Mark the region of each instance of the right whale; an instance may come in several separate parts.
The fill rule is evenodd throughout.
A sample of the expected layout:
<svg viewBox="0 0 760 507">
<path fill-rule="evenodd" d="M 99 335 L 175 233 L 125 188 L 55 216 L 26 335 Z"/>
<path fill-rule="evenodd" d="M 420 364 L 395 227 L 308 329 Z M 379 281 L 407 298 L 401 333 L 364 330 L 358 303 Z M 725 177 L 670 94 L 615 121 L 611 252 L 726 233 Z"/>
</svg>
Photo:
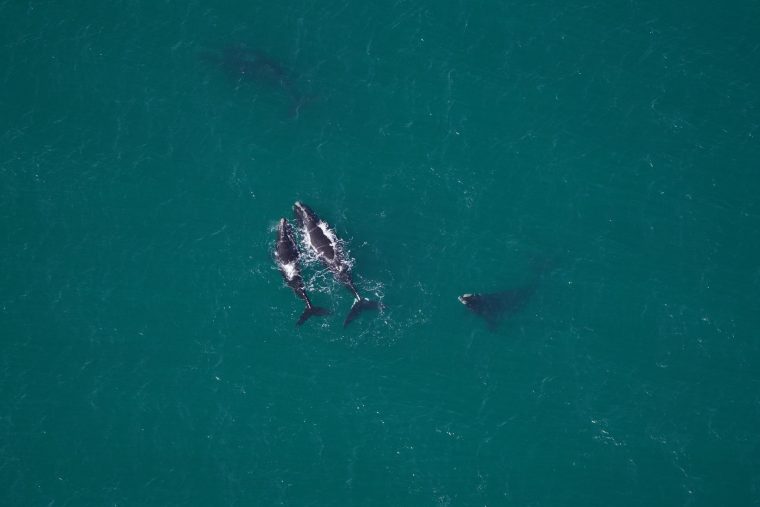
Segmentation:
<svg viewBox="0 0 760 507">
<path fill-rule="evenodd" d="M 298 251 L 293 233 L 292 228 L 285 218 L 281 218 L 278 224 L 277 235 L 277 240 L 274 253 L 275 260 L 282 275 L 287 284 L 294 292 L 297 296 L 305 302 L 306 306 L 299 319 L 296 324 L 298 326 L 302 325 L 306 320 L 312 316 L 322 316 L 330 314 L 329 310 L 319 307 L 313 305 L 305 290 L 304 282 L 300 273 L 299 260 L 300 255 Z"/>
<path fill-rule="evenodd" d="M 245 44 L 235 44 L 224 47 L 220 52 L 205 51 L 201 55 L 202 59 L 218 67 L 234 80 L 238 82 L 248 82 L 279 90 L 291 101 L 291 115 L 296 116 L 302 107 L 311 101 L 311 97 L 302 92 L 297 84 L 295 74 L 276 60 L 262 51 L 257 49 L 248 48 Z"/>
<path fill-rule="evenodd" d="M 295 202 L 294 211 L 298 225 L 301 229 L 305 242 L 322 263 L 331 271 L 335 279 L 344 285 L 354 296 L 354 302 L 344 322 L 344 327 L 357 317 L 361 311 L 372 309 L 383 310 L 382 303 L 361 297 L 353 283 L 349 262 L 345 257 L 341 243 L 334 231 L 325 221 L 321 220 L 311 208 L 300 202 Z"/>
<path fill-rule="evenodd" d="M 458 296 L 458 300 L 474 313 L 485 320 L 491 330 L 495 330 L 502 321 L 518 312 L 524 308 L 537 289 L 541 276 L 549 267 L 547 262 L 534 262 L 532 277 L 527 283 L 512 289 L 489 293 L 468 293 Z"/>
</svg>

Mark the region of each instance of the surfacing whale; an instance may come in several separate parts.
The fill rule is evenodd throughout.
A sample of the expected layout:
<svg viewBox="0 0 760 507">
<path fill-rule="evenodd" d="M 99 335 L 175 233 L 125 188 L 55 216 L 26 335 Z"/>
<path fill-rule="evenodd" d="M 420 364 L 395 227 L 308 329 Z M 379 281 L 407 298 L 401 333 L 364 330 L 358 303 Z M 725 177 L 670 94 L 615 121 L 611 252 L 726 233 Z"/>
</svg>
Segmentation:
<svg viewBox="0 0 760 507">
<path fill-rule="evenodd" d="M 303 232 L 304 240 L 319 259 L 332 273 L 335 279 L 345 286 L 354 296 L 355 300 L 344 322 L 345 327 L 363 311 L 369 309 L 382 309 L 382 303 L 361 297 L 353 283 L 349 264 L 344 256 L 340 242 L 332 228 L 322 220 L 306 205 L 297 201 L 294 205 L 294 212 L 299 226 Z"/>
<path fill-rule="evenodd" d="M 459 301 L 475 314 L 484 319 L 492 330 L 497 328 L 502 321 L 522 309 L 535 291 L 535 287 L 531 285 L 514 289 L 491 293 L 484 293 L 464 294 L 458 297 Z"/>
<path fill-rule="evenodd" d="M 495 330 L 501 322 L 522 310 L 537 290 L 541 276 L 550 266 L 549 261 L 534 260 L 531 279 L 526 283 L 513 289 L 489 293 L 469 293 L 458 296 L 458 300 L 476 315 L 484 319 L 491 330 Z"/>
<path fill-rule="evenodd" d="M 327 309 L 314 306 L 311 302 L 305 290 L 303 280 L 300 273 L 299 258 L 299 253 L 292 228 L 285 218 L 281 218 L 278 224 L 277 233 L 277 240 L 274 254 L 276 262 L 280 271 L 288 286 L 293 290 L 296 295 L 306 303 L 306 307 L 296 323 L 299 326 L 312 316 L 323 316 L 331 313 Z"/>
</svg>

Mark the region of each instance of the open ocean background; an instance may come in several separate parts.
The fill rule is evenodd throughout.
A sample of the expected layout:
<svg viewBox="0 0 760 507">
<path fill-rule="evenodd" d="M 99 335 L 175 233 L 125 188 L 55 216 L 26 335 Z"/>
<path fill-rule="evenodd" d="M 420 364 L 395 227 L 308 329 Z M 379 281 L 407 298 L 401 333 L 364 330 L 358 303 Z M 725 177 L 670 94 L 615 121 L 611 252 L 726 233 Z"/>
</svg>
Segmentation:
<svg viewBox="0 0 760 507">
<path fill-rule="evenodd" d="M 0 11 L 0 506 L 334 505 L 389 506 L 759 506 L 760 493 L 760 3 L 754 0 L 728 2 L 646 1 L 541 2 L 448 0 L 227 2 L 3 0 Z M 348 242 L 360 291 L 382 298 L 387 310 L 341 326 L 352 296 L 323 273 L 307 271 L 313 300 L 335 314 L 294 327 L 303 305 L 284 284 L 271 259 L 276 220 L 291 213 L 296 198 L 310 204 Z M 263 51 L 292 72 L 295 86 L 311 99 L 294 116 L 286 92 L 265 83 L 239 83 L 200 55 L 240 43 Z M 528 280 L 534 259 L 551 260 L 532 299 L 494 332 L 459 303 L 457 294 L 514 288 Z"/>
</svg>

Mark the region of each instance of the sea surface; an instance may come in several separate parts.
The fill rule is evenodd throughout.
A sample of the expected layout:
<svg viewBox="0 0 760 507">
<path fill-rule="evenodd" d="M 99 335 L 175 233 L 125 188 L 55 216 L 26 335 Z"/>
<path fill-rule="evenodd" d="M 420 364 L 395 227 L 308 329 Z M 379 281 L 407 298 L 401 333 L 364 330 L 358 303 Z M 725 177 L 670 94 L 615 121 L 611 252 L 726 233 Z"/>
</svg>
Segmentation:
<svg viewBox="0 0 760 507">
<path fill-rule="evenodd" d="M 196 0 L 52 1 L 1 0 L 0 16 L 0 506 L 759 506 L 760 498 L 760 5 L 756 0 L 535 2 L 486 0 L 206 2 Z M 317 264 L 303 265 L 310 298 L 333 313 L 295 326 L 304 305 L 285 284 L 272 258 L 277 220 L 292 217 L 296 199 L 309 204 L 344 240 L 358 291 L 385 306 L 343 327 L 353 296 Z M 494 327 L 459 303 L 458 294 L 506 291 L 536 282 L 532 294 Z M 229 47 L 259 57 L 257 68 L 229 60 Z"/>
</svg>

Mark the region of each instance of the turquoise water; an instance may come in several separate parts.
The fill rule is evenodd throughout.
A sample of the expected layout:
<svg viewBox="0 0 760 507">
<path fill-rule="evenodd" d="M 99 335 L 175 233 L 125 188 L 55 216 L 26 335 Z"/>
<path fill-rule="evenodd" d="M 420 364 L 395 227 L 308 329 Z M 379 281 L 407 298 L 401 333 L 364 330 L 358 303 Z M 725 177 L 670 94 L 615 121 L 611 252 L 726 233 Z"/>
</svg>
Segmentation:
<svg viewBox="0 0 760 507">
<path fill-rule="evenodd" d="M 758 2 L 600 2 L 569 5 L 561 2 L 228 2 L 28 2 L 0 1 L 0 261 L 0 505 L 514 505 L 518 506 L 601 505 L 760 505 L 760 199 L 760 42 Z M 335 315 L 294 327 L 303 306 L 284 284 L 271 259 L 275 224 L 299 198 L 312 206 L 348 242 L 358 288 L 387 305 L 382 315 L 366 315 L 343 329 L 352 296 L 323 272 L 306 273 L 314 303 L 331 307 Z M 287 94 L 272 83 L 238 82 L 199 56 L 240 42 L 262 50 L 287 69 L 308 101 L 294 116 Z M 534 295 L 494 332 L 458 303 L 457 294 L 514 288 L 528 280 L 535 259 L 551 259 Z"/>
</svg>

